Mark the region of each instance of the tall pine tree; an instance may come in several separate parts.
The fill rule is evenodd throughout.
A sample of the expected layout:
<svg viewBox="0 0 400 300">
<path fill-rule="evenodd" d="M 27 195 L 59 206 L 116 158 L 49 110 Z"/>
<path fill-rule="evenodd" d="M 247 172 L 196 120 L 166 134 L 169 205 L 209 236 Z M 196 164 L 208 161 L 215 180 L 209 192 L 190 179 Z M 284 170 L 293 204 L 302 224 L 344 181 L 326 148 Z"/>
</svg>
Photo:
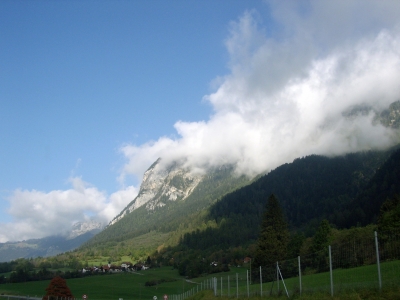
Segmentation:
<svg viewBox="0 0 400 300">
<path fill-rule="evenodd" d="M 331 230 L 332 232 L 329 222 L 325 219 L 323 219 L 320 224 L 312 240 L 312 243 L 310 249 L 311 252 L 316 252 L 324 250 L 328 251 L 327 250 L 331 240 Z"/>
<path fill-rule="evenodd" d="M 270 266 L 278 261 L 285 259 L 287 251 L 287 247 L 289 239 L 289 234 L 288 225 L 286 221 L 281 207 L 277 198 L 272 194 L 268 199 L 266 207 L 262 220 L 260 234 L 258 239 L 257 248 L 253 262 L 253 267 L 266 266 Z"/>
<path fill-rule="evenodd" d="M 312 243 L 309 250 L 313 261 L 313 266 L 319 271 L 317 272 L 322 272 L 327 271 L 329 266 L 328 261 L 328 247 L 331 241 L 332 237 L 332 231 L 329 222 L 325 219 L 323 219 L 320 224 L 315 235 L 312 240 Z"/>
</svg>

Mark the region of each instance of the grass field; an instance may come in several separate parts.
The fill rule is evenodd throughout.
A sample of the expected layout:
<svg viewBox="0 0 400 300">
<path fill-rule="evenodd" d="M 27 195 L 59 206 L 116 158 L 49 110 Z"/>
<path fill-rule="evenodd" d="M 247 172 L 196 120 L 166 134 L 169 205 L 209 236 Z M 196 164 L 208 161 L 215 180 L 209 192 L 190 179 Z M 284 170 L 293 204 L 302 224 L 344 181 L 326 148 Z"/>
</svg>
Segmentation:
<svg viewBox="0 0 400 300">
<path fill-rule="evenodd" d="M 164 294 L 170 295 L 169 299 L 173 300 L 173 295 L 181 294 L 190 290 L 196 292 L 205 286 L 205 282 L 212 277 L 216 277 L 218 295 L 235 297 L 237 292 L 236 279 L 238 273 L 238 293 L 241 298 L 246 298 L 248 293 L 252 295 L 260 294 L 262 287 L 258 284 L 252 284 L 247 287 L 246 268 L 231 268 L 230 272 L 215 274 L 190 280 L 186 280 L 178 275 L 178 271 L 167 267 L 132 273 L 127 273 L 93 276 L 76 279 L 68 279 L 67 283 L 76 298 L 81 298 L 85 294 L 90 299 L 103 300 L 112 299 L 151 299 L 155 296 L 161 300 Z M 333 271 L 334 294 L 342 293 L 347 290 L 364 289 L 378 290 L 378 284 L 377 265 L 367 266 L 349 269 L 337 269 Z M 0 285 L 0 293 L 17 295 L 42 296 L 49 281 L 41 281 L 13 284 L 6 284 Z M 303 293 L 315 292 L 330 296 L 330 272 L 325 273 L 302 276 L 302 289 Z M 381 263 L 381 270 L 383 287 L 391 286 L 400 287 L 400 261 Z M 299 293 L 299 277 L 284 280 L 290 296 L 294 295 Z M 263 296 L 269 295 L 271 291 L 273 295 L 278 295 L 277 282 L 272 283 L 262 283 Z M 167 281 L 158 285 L 145 287 L 145 283 L 153 280 L 162 280 Z M 281 294 L 285 295 L 284 284 L 280 281 Z"/>
<path fill-rule="evenodd" d="M 185 279 L 179 276 L 178 271 L 174 270 L 170 267 L 165 267 L 161 268 L 151 269 L 134 273 L 122 273 L 116 274 L 91 276 L 75 279 L 68 279 L 67 284 L 76 298 L 81 298 L 84 294 L 88 296 L 88 299 L 152 299 L 155 295 L 159 299 L 163 299 L 163 295 L 179 294 L 190 289 L 197 286 L 198 284 Z M 41 297 L 45 292 L 50 280 L 45 281 L 31 282 L 22 283 L 6 284 L 0 285 L 0 294 L 11 295 L 36 296 Z M 153 280 L 164 280 L 167 282 L 154 286 L 145 286 L 145 283 Z M 222 274 L 233 274 L 239 271 L 243 273 L 247 270 L 242 268 L 236 269 L 235 267 L 231 272 Z M 209 277 L 195 279 L 199 282 Z"/>
<path fill-rule="evenodd" d="M 333 288 L 334 294 L 347 290 L 361 289 L 368 288 L 379 289 L 379 283 L 377 265 L 370 265 L 361 267 L 345 269 L 337 269 L 333 270 Z M 330 294 L 331 290 L 330 281 L 330 272 L 302 276 L 302 292 L 321 292 Z M 381 274 L 382 286 L 400 286 L 400 261 L 392 261 L 390 262 L 385 262 L 381 264 Z M 298 277 L 285 279 L 284 274 L 282 274 L 287 289 L 290 296 L 300 292 L 300 285 Z M 277 283 L 263 283 L 262 289 L 263 295 L 272 293 L 277 296 L 278 292 Z M 250 286 L 249 291 L 252 294 L 261 294 L 261 287 L 258 283 Z M 239 287 L 239 294 L 247 295 L 247 287 L 242 283 Z M 281 280 L 279 284 L 281 292 L 285 293 L 284 286 Z M 226 289 L 222 291 L 222 295 L 227 295 L 227 283 L 223 283 Z M 229 293 L 232 295 L 232 291 Z"/>
</svg>

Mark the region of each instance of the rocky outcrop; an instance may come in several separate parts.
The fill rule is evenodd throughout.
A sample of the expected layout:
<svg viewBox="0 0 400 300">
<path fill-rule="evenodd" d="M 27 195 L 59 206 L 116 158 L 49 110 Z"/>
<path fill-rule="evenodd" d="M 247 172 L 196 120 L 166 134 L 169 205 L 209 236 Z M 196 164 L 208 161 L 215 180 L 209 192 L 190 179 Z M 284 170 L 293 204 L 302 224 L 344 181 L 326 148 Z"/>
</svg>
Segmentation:
<svg viewBox="0 0 400 300">
<path fill-rule="evenodd" d="M 104 227 L 102 223 L 94 221 L 90 221 L 86 222 L 78 222 L 73 225 L 71 231 L 67 234 L 67 239 L 73 239 L 84 234 L 88 232 L 90 232 L 94 234 L 100 232 L 103 228 Z"/>
<path fill-rule="evenodd" d="M 140 207 L 146 204 L 146 209 L 153 210 L 157 207 L 164 206 L 169 201 L 185 200 L 193 191 L 202 179 L 204 176 L 197 174 L 193 174 L 188 170 L 183 169 L 176 163 L 166 167 L 160 164 L 160 159 L 158 159 L 144 174 L 138 195 L 120 214 L 111 221 L 109 225 L 112 225 L 122 218 L 127 214 Z"/>
</svg>

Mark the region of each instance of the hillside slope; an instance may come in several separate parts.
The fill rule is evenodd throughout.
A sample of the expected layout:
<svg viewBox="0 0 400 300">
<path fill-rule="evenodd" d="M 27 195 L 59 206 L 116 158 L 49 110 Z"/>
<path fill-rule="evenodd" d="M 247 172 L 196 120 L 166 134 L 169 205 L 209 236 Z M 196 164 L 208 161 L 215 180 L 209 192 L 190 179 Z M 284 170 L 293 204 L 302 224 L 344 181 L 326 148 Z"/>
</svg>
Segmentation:
<svg viewBox="0 0 400 300">
<path fill-rule="evenodd" d="M 394 150 L 380 152 L 370 152 L 351 154 L 340 157 L 330 158 L 314 155 L 298 159 L 289 164 L 282 165 L 249 185 L 228 194 L 210 208 L 207 219 L 216 222 L 217 226 L 185 234 L 181 242 L 185 249 L 224 249 L 243 246 L 255 241 L 258 236 L 259 226 L 267 199 L 272 193 L 276 195 L 281 204 L 289 224 L 292 230 L 301 230 L 308 235 L 312 235 L 323 217 L 329 219 L 331 223 L 345 222 L 343 212 L 356 196 L 362 192 L 377 171 Z"/>
<path fill-rule="evenodd" d="M 363 190 L 354 200 L 350 202 L 343 213 L 344 217 L 344 223 L 338 225 L 343 227 L 347 227 L 359 225 L 364 226 L 373 222 L 376 222 L 382 203 L 389 198 L 393 198 L 396 195 L 400 195 L 400 149 L 392 154 L 389 158 L 376 172 L 372 179 L 368 183 Z"/>
<path fill-rule="evenodd" d="M 166 173 L 163 179 L 157 175 L 159 181 L 161 180 L 166 184 L 160 185 L 155 185 L 155 190 L 150 190 L 146 183 L 141 191 L 136 199 L 124 210 L 123 217 L 118 217 L 104 230 L 82 246 L 82 250 L 94 247 L 105 249 L 105 248 L 114 246 L 119 243 L 129 244 L 129 240 L 146 234 L 154 230 L 165 234 L 169 234 L 170 238 L 165 241 L 165 244 L 177 243 L 181 232 L 190 230 L 190 227 L 195 228 L 204 219 L 201 214 L 222 196 L 236 189 L 249 183 L 250 179 L 244 176 L 238 177 L 234 175 L 232 166 L 228 166 L 215 169 L 204 175 L 199 176 L 196 181 L 195 187 L 191 184 L 186 185 L 182 183 L 188 182 L 186 173 L 176 167 L 176 169 L 171 169 Z M 155 196 L 135 209 L 129 210 L 140 198 L 143 194 L 153 194 Z M 182 195 L 171 200 L 169 191 L 180 188 L 177 194 Z M 157 244 L 151 245 L 151 241 L 149 241 L 148 247 L 155 247 L 160 246 Z M 188 189 L 192 190 L 185 196 L 183 196 Z M 154 165 L 148 170 L 155 170 Z"/>
</svg>

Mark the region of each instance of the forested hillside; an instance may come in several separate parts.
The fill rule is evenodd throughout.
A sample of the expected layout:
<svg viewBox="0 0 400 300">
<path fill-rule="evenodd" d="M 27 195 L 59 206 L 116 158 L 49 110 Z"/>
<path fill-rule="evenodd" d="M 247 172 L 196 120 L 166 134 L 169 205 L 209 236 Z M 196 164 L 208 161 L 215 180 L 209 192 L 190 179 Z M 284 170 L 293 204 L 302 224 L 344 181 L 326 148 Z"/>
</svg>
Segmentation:
<svg viewBox="0 0 400 300">
<path fill-rule="evenodd" d="M 396 195 L 400 195 L 400 150 L 396 150 L 389 158 L 376 172 L 376 173 L 373 177 L 363 189 L 361 193 L 352 201 L 349 204 L 343 213 L 345 223 L 339 223 L 338 225 L 342 227 L 347 227 L 359 225 L 365 226 L 366 225 L 377 221 L 378 214 L 381 206 L 384 201 L 392 198 Z"/>
<path fill-rule="evenodd" d="M 317 224 L 322 218 L 327 218 L 334 224 L 341 220 L 343 210 L 350 201 L 367 186 L 368 181 L 374 176 L 375 172 L 389 156 L 393 150 L 383 152 L 370 152 L 351 154 L 345 156 L 330 158 L 314 155 L 297 159 L 293 163 L 282 165 L 251 184 L 226 196 L 213 206 L 210 211 L 210 218 L 216 219 L 225 218 L 234 215 L 249 215 L 260 216 L 264 206 L 266 198 L 273 193 L 278 197 L 283 208 L 288 221 L 292 228 L 302 228 L 312 223 Z"/>
<path fill-rule="evenodd" d="M 369 182 L 374 176 L 376 171 L 394 150 L 382 152 L 373 151 L 348 155 L 340 157 L 330 158 L 314 155 L 297 159 L 292 163 L 283 165 L 249 185 L 227 195 L 210 208 L 208 218 L 218 224 L 218 228 L 208 228 L 204 231 L 199 230 L 184 235 L 181 244 L 191 249 L 205 249 L 209 247 L 224 249 L 249 244 L 257 238 L 258 230 L 266 200 L 271 194 L 275 194 L 279 200 L 291 229 L 292 230 L 301 231 L 310 236 L 314 233 L 320 221 L 325 218 L 333 224 L 345 224 L 346 220 L 343 212 L 347 210 L 349 203 L 367 188 Z M 397 151 L 381 169 L 388 165 L 393 159 L 397 159 Z M 378 208 L 375 212 L 375 217 L 379 212 Z"/>
</svg>

